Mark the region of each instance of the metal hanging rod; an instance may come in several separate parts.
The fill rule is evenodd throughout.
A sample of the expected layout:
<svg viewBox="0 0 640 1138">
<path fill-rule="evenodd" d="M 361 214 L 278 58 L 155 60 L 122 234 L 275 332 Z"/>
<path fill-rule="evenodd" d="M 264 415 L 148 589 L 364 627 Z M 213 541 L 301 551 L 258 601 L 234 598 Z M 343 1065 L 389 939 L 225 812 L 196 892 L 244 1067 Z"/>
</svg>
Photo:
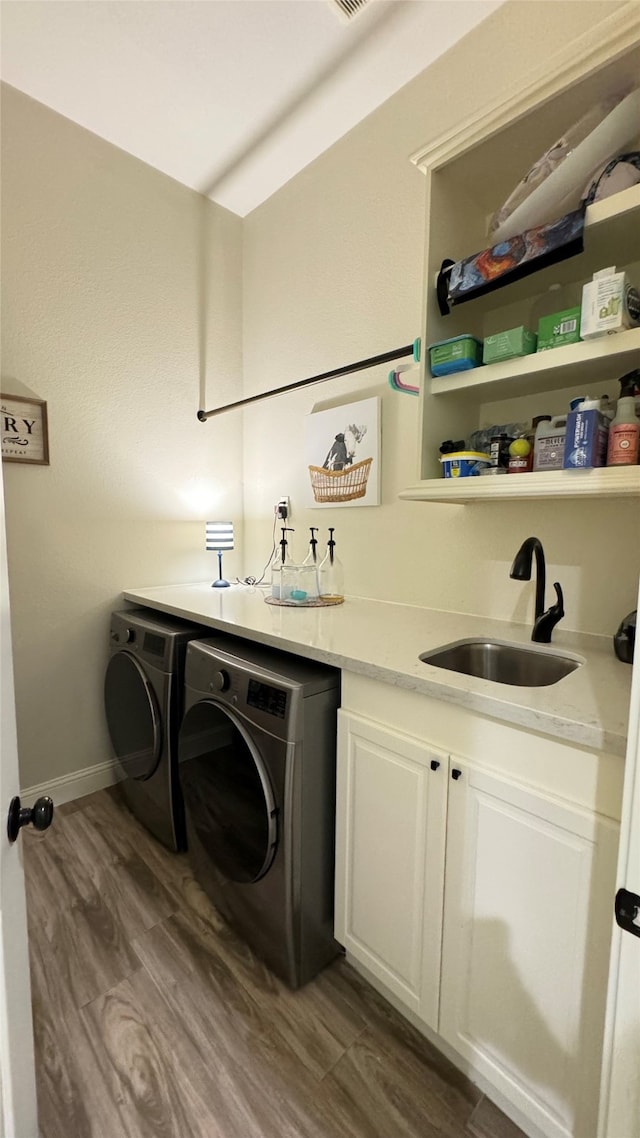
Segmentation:
<svg viewBox="0 0 640 1138">
<path fill-rule="evenodd" d="M 228 411 L 247 406 L 262 400 L 318 383 L 328 379 L 364 370 L 380 364 L 411 355 L 417 363 L 420 358 L 420 339 L 416 339 L 413 343 L 321 374 L 230 403 L 208 411 L 198 410 L 197 417 L 199 421 L 204 422 L 210 418 Z"/>
</svg>

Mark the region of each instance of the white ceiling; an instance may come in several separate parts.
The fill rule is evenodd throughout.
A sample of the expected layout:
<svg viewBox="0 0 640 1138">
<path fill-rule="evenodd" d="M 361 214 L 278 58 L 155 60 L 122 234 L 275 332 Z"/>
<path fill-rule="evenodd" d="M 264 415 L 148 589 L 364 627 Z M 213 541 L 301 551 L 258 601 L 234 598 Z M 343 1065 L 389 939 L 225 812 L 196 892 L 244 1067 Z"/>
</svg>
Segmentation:
<svg viewBox="0 0 640 1138">
<path fill-rule="evenodd" d="M 1 0 L 1 77 L 8 83 L 140 159 L 243 216 L 248 213 L 499 6 L 502 0 L 374 0 L 348 24 L 341 21 L 329 0 Z"/>
</svg>

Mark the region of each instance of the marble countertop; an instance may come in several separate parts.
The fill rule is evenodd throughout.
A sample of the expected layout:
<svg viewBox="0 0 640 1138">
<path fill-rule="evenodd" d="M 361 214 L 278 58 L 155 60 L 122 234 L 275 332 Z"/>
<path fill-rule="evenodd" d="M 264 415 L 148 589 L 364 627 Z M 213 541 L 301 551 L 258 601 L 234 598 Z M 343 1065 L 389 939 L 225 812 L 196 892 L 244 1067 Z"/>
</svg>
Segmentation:
<svg viewBox="0 0 640 1138">
<path fill-rule="evenodd" d="M 217 590 L 208 582 L 125 590 L 125 600 L 326 663 L 441 700 L 590 749 L 603 750 L 624 757 L 625 752 L 632 668 L 616 659 L 610 639 L 555 630 L 553 645 L 542 650 L 577 655 L 584 664 L 554 685 L 536 688 L 510 686 L 448 671 L 425 664 L 419 658 L 420 653 L 469 637 L 485 637 L 530 646 L 531 627 L 497 620 L 349 596 L 341 606 L 298 608 L 267 605 L 263 589 L 243 585 Z"/>
</svg>

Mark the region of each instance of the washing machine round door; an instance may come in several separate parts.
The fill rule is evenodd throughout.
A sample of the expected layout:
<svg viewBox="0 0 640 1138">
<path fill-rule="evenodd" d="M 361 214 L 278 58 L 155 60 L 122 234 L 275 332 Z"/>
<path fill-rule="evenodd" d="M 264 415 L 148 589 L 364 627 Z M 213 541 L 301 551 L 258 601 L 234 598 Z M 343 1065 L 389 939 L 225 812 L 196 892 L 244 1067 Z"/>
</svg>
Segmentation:
<svg viewBox="0 0 640 1138">
<path fill-rule="evenodd" d="M 147 780 L 155 771 L 160 760 L 162 744 L 162 728 L 160 712 L 154 692 L 144 671 L 135 657 L 126 650 L 114 654 L 109 661 L 105 677 L 104 694 L 107 723 L 115 754 L 127 777 L 132 779 Z"/>
<path fill-rule="evenodd" d="M 213 701 L 203 700 L 191 707 L 182 721 L 179 740 L 180 779 L 188 818 L 209 860 L 228 880 L 247 884 L 255 882 L 266 874 L 274 858 L 278 840 L 277 809 L 269 776 L 259 752 L 239 718 Z"/>
</svg>

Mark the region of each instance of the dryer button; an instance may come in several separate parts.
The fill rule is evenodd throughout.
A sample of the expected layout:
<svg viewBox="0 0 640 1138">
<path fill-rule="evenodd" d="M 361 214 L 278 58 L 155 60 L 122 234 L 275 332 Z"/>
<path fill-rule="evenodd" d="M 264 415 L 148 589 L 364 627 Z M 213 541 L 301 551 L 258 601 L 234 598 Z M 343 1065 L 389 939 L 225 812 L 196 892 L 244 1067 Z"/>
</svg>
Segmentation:
<svg viewBox="0 0 640 1138">
<path fill-rule="evenodd" d="M 125 628 L 112 634 L 112 639 L 119 644 L 125 644 L 133 642 L 135 639 L 135 634 L 133 630 L 129 628 Z"/>
<path fill-rule="evenodd" d="M 223 692 L 227 691 L 230 686 L 230 679 L 229 675 L 226 671 L 222 670 L 214 674 L 213 680 L 210 686 L 211 690 L 217 690 Z"/>
</svg>

